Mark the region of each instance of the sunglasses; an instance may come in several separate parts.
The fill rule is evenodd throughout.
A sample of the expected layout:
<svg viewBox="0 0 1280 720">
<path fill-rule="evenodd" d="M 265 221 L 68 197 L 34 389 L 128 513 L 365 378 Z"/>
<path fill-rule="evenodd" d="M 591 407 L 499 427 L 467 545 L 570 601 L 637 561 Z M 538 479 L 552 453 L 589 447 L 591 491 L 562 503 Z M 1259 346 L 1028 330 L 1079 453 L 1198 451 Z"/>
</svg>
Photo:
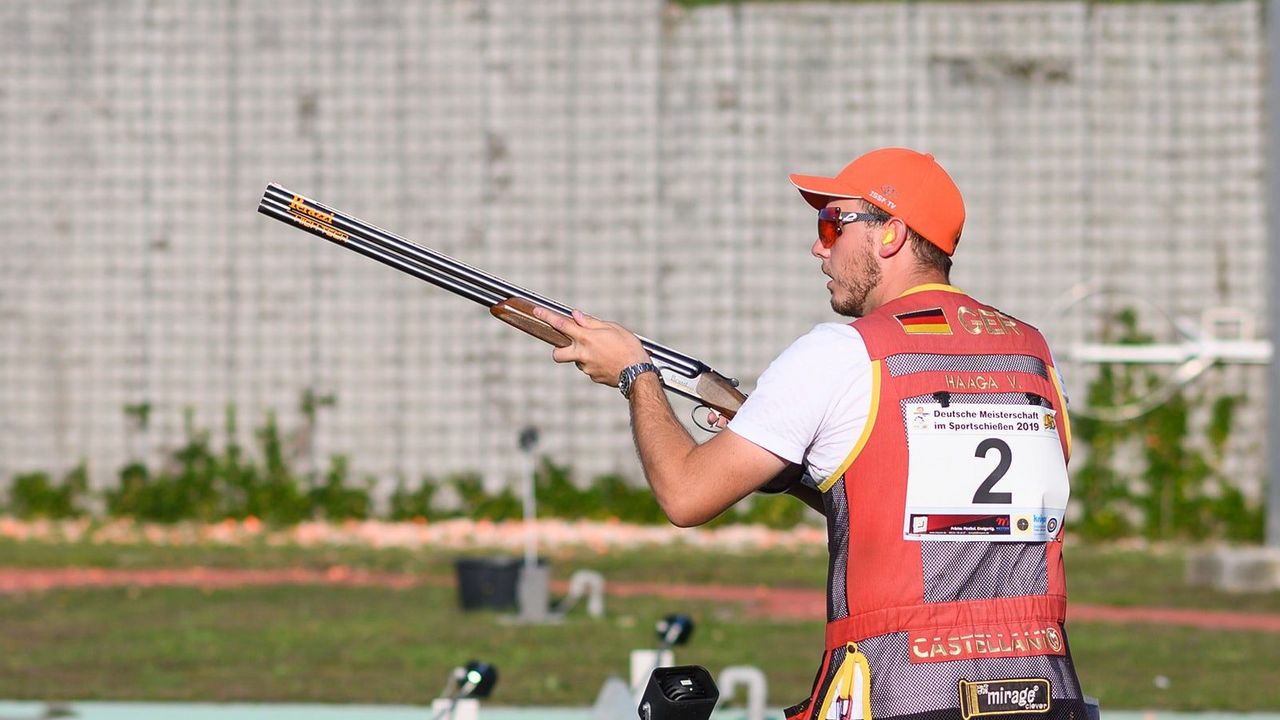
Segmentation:
<svg viewBox="0 0 1280 720">
<path fill-rule="evenodd" d="M 838 207 L 829 207 L 818 210 L 818 237 L 822 246 L 827 249 L 831 248 L 841 234 L 844 224 L 853 222 L 866 221 L 884 222 L 891 218 L 886 215 L 878 213 L 856 212 L 844 212 Z"/>
</svg>

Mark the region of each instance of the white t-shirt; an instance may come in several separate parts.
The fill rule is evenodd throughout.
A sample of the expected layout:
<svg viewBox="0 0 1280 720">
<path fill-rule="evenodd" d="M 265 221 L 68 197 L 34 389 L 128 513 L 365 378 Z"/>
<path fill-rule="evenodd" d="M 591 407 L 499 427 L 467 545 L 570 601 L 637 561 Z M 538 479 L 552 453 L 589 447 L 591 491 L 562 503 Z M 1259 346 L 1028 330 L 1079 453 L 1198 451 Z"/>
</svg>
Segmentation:
<svg viewBox="0 0 1280 720">
<path fill-rule="evenodd" d="M 773 361 L 760 377 L 755 388 L 728 426 L 736 434 L 792 463 L 803 464 L 815 484 L 820 484 L 838 470 L 852 451 L 872 410 L 873 383 L 871 362 L 863 339 L 851 325 L 838 323 L 822 323 L 796 340 Z"/>
</svg>

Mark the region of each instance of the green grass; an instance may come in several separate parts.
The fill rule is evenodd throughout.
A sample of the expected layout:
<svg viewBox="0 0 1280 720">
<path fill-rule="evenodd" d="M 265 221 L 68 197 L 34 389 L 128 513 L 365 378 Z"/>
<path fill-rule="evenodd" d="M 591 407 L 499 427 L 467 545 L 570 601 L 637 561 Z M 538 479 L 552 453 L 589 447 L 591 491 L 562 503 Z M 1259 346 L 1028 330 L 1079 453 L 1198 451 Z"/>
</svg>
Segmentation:
<svg viewBox="0 0 1280 720">
<path fill-rule="evenodd" d="M 1113 548 L 1106 546 L 1068 546 L 1065 553 L 1069 596 L 1072 602 L 1091 603 L 1131 607 L 1155 606 L 1170 608 L 1189 608 L 1236 612 L 1259 612 L 1280 613 L 1280 592 L 1257 594 L 1230 594 L 1203 587 L 1188 586 L 1183 580 L 1188 549 L 1171 546 L 1140 549 Z M 1273 640 L 1280 644 L 1280 636 L 1273 636 Z"/>
<path fill-rule="evenodd" d="M 454 589 L 424 586 L 402 591 L 373 588 L 275 587 L 208 591 L 189 588 L 70 590 L 0 597 L 0 697 L 16 699 L 73 699 L 425 703 L 438 694 L 449 669 L 473 656 L 497 663 L 502 674 L 494 702 L 505 705 L 588 705 L 609 673 L 627 677 L 629 649 L 653 645 L 653 621 L 671 611 L 691 612 L 699 624 L 690 645 L 677 651 L 677 661 L 703 664 L 716 673 L 729 664 L 756 664 L 769 675 L 771 705 L 790 704 L 808 693 L 823 634 L 819 619 L 803 622 L 750 619 L 734 604 L 609 597 L 606 618 L 592 621 L 579 609 L 563 625 L 535 627 L 504 624 L 494 613 L 460 613 Z M 1072 623 L 1069 634 L 1085 688 L 1111 709 L 1280 711 L 1274 668 L 1280 667 L 1280 635 L 1145 625 Z M 341 548 L 95 546 L 0 542 L 0 565 L 36 567 L 153 567 L 199 565 L 222 567 L 347 566 L 449 576 L 457 553 Z M 613 580 L 721 583 L 821 588 L 825 571 L 825 550 L 739 554 L 680 548 L 600 554 L 588 551 L 558 552 L 552 559 L 553 574 L 562 579 L 578 568 L 593 567 Z M 1182 581 L 1183 552 L 1177 549 L 1143 550 L 1070 547 L 1068 565 L 1073 601 L 1280 613 L 1280 594 L 1237 596 L 1184 587 Z"/>
<path fill-rule="evenodd" d="M 261 568 L 294 567 L 323 568 L 338 565 L 374 570 L 452 576 L 454 562 L 458 557 L 495 554 L 489 551 L 378 549 L 366 547 L 325 547 L 305 548 L 254 543 L 242 546 L 220 546 L 96 545 L 85 542 L 67 543 L 28 542 L 0 539 L 0 566 L 38 568 L 64 567 L 143 568 L 202 566 L 218 568 Z M 772 551 L 747 553 L 705 551 L 676 546 L 599 553 L 591 549 L 573 548 L 541 553 L 549 558 L 557 575 L 566 578 L 576 569 L 597 569 L 608 577 L 640 581 L 705 582 L 751 585 L 762 584 L 822 588 L 826 576 L 826 545 L 801 552 Z"/>
<path fill-rule="evenodd" d="M 1272 633 L 1230 632 L 1153 625 L 1133 626 L 1091 623 L 1072 623 L 1069 631 L 1072 650 L 1085 692 L 1100 698 L 1103 709 L 1154 709 L 1174 711 L 1280 711 L 1276 668 L 1280 667 L 1280 635 Z M 1167 678 L 1167 690 L 1157 686 L 1157 677 Z"/>
<path fill-rule="evenodd" d="M 698 617 L 694 644 L 678 653 L 682 662 L 697 662 L 716 670 L 739 662 L 768 666 L 775 691 L 799 698 L 812 676 L 822 630 L 818 623 L 740 623 L 737 608 L 646 599 L 610 600 L 607 616 L 595 621 L 578 612 L 561 626 L 506 625 L 493 613 L 461 613 L 453 590 L 433 588 L 394 591 L 366 588 L 272 587 L 208 591 L 186 588 L 67 590 L 0 601 L 0 623 L 5 629 L 0 667 L 0 697 L 102 699 L 307 701 L 393 703 L 427 703 L 439 693 L 450 669 L 472 657 L 493 661 L 502 672 L 495 703 L 589 705 L 609 673 L 627 677 L 629 648 L 653 646 L 653 621 L 677 607 Z"/>
</svg>

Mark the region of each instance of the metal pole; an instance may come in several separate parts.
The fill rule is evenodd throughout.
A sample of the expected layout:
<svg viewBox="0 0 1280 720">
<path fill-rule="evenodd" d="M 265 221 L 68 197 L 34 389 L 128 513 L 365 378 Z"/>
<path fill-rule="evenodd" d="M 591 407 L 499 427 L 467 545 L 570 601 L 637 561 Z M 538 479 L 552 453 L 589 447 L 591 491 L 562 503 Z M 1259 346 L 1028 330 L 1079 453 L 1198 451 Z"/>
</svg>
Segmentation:
<svg viewBox="0 0 1280 720">
<path fill-rule="evenodd" d="M 523 429 L 519 436 L 519 445 L 524 458 L 523 499 L 523 507 L 525 539 L 524 567 L 526 572 L 535 571 L 537 564 L 535 482 L 536 474 L 535 452 L 538 441 L 538 430 L 534 427 L 530 426 Z"/>
<path fill-rule="evenodd" d="M 549 568 L 538 562 L 536 539 L 535 481 L 536 467 L 535 452 L 538 442 L 537 427 L 529 426 L 520 431 L 519 444 L 524 460 L 524 487 L 523 500 L 525 536 L 524 563 L 519 575 L 518 588 L 519 613 L 516 620 L 523 623 L 540 623 L 555 622 L 559 619 L 549 610 Z"/>
<path fill-rule="evenodd" d="M 1268 332 L 1274 350 L 1268 369 L 1268 431 L 1266 435 L 1267 452 L 1265 470 L 1268 485 L 1265 512 L 1265 542 L 1268 547 L 1280 549 L 1280 247 L 1280 131 L 1280 0 L 1268 0 L 1265 11 L 1267 66 L 1266 102 L 1267 120 L 1267 246 L 1267 275 L 1269 294 Z"/>
</svg>

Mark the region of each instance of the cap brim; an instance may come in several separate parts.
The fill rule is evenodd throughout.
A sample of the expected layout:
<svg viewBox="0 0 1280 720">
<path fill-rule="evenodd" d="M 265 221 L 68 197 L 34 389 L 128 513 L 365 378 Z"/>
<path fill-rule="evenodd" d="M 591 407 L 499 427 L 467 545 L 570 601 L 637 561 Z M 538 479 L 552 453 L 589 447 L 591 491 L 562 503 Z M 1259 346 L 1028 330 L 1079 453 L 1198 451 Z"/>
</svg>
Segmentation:
<svg viewBox="0 0 1280 720">
<path fill-rule="evenodd" d="M 789 179 L 810 205 L 816 209 L 820 209 L 826 206 L 832 199 L 841 198 L 853 198 L 860 197 L 841 184 L 835 179 L 836 178 L 790 174 Z"/>
</svg>

